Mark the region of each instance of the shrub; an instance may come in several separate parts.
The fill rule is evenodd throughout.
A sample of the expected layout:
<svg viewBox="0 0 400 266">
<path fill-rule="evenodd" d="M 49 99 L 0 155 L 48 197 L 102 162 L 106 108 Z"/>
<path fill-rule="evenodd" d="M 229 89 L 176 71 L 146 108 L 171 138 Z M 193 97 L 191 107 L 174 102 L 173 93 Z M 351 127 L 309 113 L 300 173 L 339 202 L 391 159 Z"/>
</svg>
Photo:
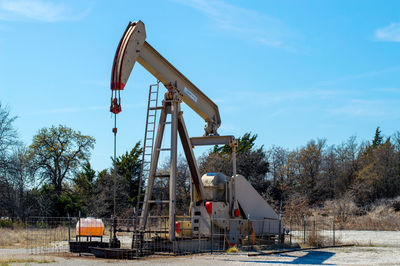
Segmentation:
<svg viewBox="0 0 400 266">
<path fill-rule="evenodd" d="M 0 227 L 3 228 L 13 228 L 13 222 L 9 219 L 0 219 Z"/>
<path fill-rule="evenodd" d="M 326 237 L 322 236 L 320 233 L 314 230 L 307 236 L 306 241 L 306 242 L 309 246 L 316 247 L 322 247 L 326 244 L 327 240 Z"/>
</svg>

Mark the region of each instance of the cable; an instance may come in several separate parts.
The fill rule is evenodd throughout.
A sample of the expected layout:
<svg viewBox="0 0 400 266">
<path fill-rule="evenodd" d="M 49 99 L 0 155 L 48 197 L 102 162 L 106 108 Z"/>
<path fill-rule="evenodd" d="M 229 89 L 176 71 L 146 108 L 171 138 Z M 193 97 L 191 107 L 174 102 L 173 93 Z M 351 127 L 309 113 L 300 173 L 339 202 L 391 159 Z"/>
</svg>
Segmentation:
<svg viewBox="0 0 400 266">
<path fill-rule="evenodd" d="M 117 117 L 115 113 L 114 116 L 114 126 L 113 130 L 114 136 L 114 166 L 113 185 L 113 214 L 115 218 L 116 216 L 116 185 L 117 171 L 116 152 L 116 140 L 117 130 L 116 123 Z"/>
</svg>

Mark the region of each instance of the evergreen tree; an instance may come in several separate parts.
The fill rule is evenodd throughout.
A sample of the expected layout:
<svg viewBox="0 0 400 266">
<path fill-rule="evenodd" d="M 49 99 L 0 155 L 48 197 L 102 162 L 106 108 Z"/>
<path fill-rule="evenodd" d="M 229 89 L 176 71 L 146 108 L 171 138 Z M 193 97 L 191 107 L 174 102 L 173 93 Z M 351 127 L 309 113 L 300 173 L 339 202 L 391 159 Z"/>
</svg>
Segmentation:
<svg viewBox="0 0 400 266">
<path fill-rule="evenodd" d="M 379 125 L 376 129 L 374 138 L 372 142 L 372 149 L 374 150 L 378 147 L 383 143 L 383 136 L 382 138 L 380 128 Z"/>
</svg>

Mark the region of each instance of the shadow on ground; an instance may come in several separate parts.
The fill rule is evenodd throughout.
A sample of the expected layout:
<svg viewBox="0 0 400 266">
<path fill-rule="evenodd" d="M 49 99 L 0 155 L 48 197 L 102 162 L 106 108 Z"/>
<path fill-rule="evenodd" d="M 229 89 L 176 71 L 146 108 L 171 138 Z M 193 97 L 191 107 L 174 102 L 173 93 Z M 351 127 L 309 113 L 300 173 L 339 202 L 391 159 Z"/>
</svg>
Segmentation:
<svg viewBox="0 0 400 266">
<path fill-rule="evenodd" d="M 284 254 L 277 255 L 278 257 L 287 258 L 293 258 L 293 260 L 291 261 L 280 261 L 279 259 L 275 260 L 241 260 L 241 262 L 259 263 L 272 264 L 295 264 L 320 265 L 334 265 L 332 264 L 324 264 L 325 261 L 332 257 L 332 256 L 336 254 L 332 252 L 318 251 L 307 251 L 306 250 L 307 254 L 303 256 L 296 256 Z"/>
</svg>

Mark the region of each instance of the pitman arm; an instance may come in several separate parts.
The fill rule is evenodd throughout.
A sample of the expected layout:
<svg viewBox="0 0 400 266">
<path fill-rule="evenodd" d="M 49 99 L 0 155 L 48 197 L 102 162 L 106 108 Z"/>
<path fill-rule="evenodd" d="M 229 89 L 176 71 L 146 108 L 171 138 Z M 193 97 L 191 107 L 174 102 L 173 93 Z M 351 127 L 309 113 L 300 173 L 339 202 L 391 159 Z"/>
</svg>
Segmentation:
<svg viewBox="0 0 400 266">
<path fill-rule="evenodd" d="M 123 89 L 129 77 L 135 63 L 137 61 L 163 84 L 166 88 L 174 86 L 183 101 L 206 121 L 205 132 L 206 136 L 218 135 L 217 130 L 221 123 L 220 115 L 217 105 L 202 92 L 189 80 L 171 64 L 149 44 L 145 41 L 146 37 L 144 22 L 140 21 L 134 22 L 130 22 L 120 42 L 115 56 L 112 70 L 111 89 L 115 91 Z"/>
</svg>

